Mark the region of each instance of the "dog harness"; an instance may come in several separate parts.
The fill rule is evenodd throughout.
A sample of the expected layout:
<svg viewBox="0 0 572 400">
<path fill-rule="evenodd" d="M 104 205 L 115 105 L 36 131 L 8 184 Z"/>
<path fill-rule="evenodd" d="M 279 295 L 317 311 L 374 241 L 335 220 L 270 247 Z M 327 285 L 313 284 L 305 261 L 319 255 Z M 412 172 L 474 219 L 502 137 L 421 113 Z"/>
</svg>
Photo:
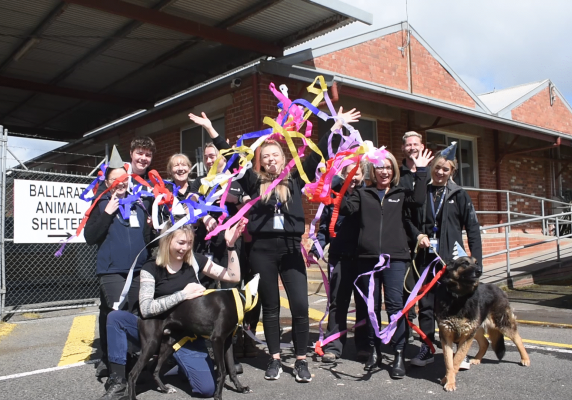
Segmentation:
<svg viewBox="0 0 572 400">
<path fill-rule="evenodd" d="M 244 318 L 244 314 L 254 308 L 258 301 L 258 292 L 253 300 L 250 288 L 248 283 L 245 287 L 245 295 L 241 294 L 238 289 L 234 288 L 230 289 L 208 289 L 203 292 L 203 296 L 221 290 L 232 290 L 235 302 L 238 319 L 237 325 L 233 333 L 234 336 L 239 326 L 241 326 Z M 192 342 L 198 338 L 196 334 L 192 337 L 186 336 L 172 346 L 176 352 L 188 342 Z M 202 335 L 203 338 L 208 339 L 211 337 L 207 335 Z M 241 298 L 244 299 L 244 306 Z"/>
</svg>

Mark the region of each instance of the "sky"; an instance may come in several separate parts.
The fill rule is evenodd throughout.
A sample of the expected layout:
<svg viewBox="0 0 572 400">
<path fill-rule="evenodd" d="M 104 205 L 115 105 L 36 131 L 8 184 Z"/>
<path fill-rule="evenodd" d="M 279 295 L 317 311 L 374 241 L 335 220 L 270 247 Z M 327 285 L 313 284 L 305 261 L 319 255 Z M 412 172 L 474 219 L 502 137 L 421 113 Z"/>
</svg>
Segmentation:
<svg viewBox="0 0 572 400">
<path fill-rule="evenodd" d="M 572 45 L 568 42 L 572 37 L 572 0 L 407 0 L 407 13 L 412 26 L 476 94 L 481 94 L 490 91 L 550 78 L 569 103 L 572 104 Z M 340 0 L 373 13 L 375 22 L 370 26 L 360 23 L 355 23 L 294 48 L 290 52 L 310 47 L 316 47 L 400 22 L 406 20 L 406 0 Z M 35 157 L 64 143 L 9 137 L 8 147 L 23 161 Z M 12 156 L 8 154 L 8 166 L 18 165 Z"/>
<path fill-rule="evenodd" d="M 542 80 L 549 78 L 566 98 L 572 105 L 572 45 L 569 41 L 572 37 L 572 0 L 407 0 L 407 7 L 410 24 L 476 94 Z M 310 47 L 315 47 L 401 22 L 406 20 L 406 0 L 339 0 L 371 12 L 375 22 L 370 26 L 358 22 L 296 47 L 295 51 Z"/>
</svg>

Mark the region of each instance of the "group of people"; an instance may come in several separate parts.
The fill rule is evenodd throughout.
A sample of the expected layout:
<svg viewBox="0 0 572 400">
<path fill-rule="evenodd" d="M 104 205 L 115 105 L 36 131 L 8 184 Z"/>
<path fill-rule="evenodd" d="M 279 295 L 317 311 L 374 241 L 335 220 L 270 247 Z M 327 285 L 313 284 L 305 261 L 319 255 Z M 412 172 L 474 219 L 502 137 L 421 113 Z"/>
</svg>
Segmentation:
<svg viewBox="0 0 572 400">
<path fill-rule="evenodd" d="M 172 217 L 177 213 L 163 210 L 163 232 L 153 230 L 151 211 L 154 199 L 143 197 L 130 204 L 130 211 L 120 210 L 120 200 L 128 196 L 139 181 L 149 179 L 147 173 L 156 149 L 151 138 L 135 138 L 131 144 L 131 163 L 124 163 L 115 148 L 85 228 L 86 243 L 98 245 L 96 273 L 99 279 L 101 300 L 99 322 L 102 357 L 95 376 L 108 378 L 103 399 L 122 399 L 126 394 L 126 374 L 138 350 L 137 319 L 159 316 L 182 302 L 202 295 L 205 288 L 232 288 L 251 274 L 260 274 L 259 290 L 265 339 L 270 357 L 264 377 L 268 380 L 278 380 L 281 374 L 279 277 L 286 292 L 292 314 L 292 336 L 295 356 L 294 375 L 297 382 L 310 382 L 312 378 L 306 359 L 309 338 L 308 299 L 306 265 L 302 252 L 302 237 L 306 230 L 302 194 L 305 183 L 300 170 L 285 171 L 287 159 L 279 142 L 266 139 L 257 152 L 259 170 L 247 169 L 228 189 L 225 204 L 230 218 L 252 199 L 261 198 L 249 208 L 247 224 L 242 218 L 231 228 L 206 239 L 220 221 L 221 212 L 210 212 L 195 223 L 172 230 Z M 353 282 L 360 275 L 356 285 L 366 294 L 370 278 L 375 284 L 373 304 L 379 327 L 382 289 L 386 310 L 391 317 L 404 306 L 406 276 L 419 277 L 422 268 L 439 254 L 445 260 L 452 255 L 454 242 L 462 243 L 462 231 L 466 229 L 470 253 L 483 265 L 478 223 L 470 198 L 452 179 L 457 169 L 453 148 L 433 156 L 423 147 L 421 135 L 408 131 L 404 136 L 402 150 L 405 156 L 401 167 L 390 152 L 380 164 L 362 162 L 347 166 L 332 183 L 332 189 L 338 191 L 351 170 L 352 181 L 341 203 L 335 229 L 337 235 L 330 238 L 329 228 L 334 206 L 327 206 L 321 218 L 318 238 L 323 248 L 329 243 L 330 312 L 326 337 L 346 329 L 348 309 L 353 290 L 358 320 L 366 318 L 366 328 L 356 331 L 357 358 L 365 360 L 365 369 L 372 369 L 381 362 L 379 332 L 369 318 L 366 303 L 354 289 Z M 216 386 L 213 366 L 204 338 L 183 345 L 174 355 L 181 377 L 189 381 L 194 395 L 211 397 Z M 185 154 L 175 154 L 168 160 L 167 169 L 170 181 L 165 185 L 179 201 L 198 198 L 201 179 L 190 180 L 191 162 Z M 204 165 L 223 174 L 226 161 L 218 152 L 231 147 L 215 130 L 205 113 L 200 116 L 189 114 L 190 119 L 205 130 L 213 141 L 204 147 Z M 393 336 L 394 359 L 390 374 L 394 379 L 406 376 L 403 353 L 407 343 L 408 326 L 402 317 Z M 419 306 L 420 327 L 430 339 L 434 339 L 433 299 L 428 295 Z M 246 332 L 238 331 L 234 344 L 236 355 L 256 356 L 257 348 Z M 333 362 L 342 355 L 346 336 L 341 336 L 324 347 L 323 362 Z M 332 132 L 359 120 L 361 114 L 354 109 L 344 112 L 341 107 Z M 322 157 L 313 151 L 301 164 L 307 177 L 312 182 Z M 432 362 L 432 355 L 424 343 L 418 355 L 411 363 L 420 366 Z M 369 275 L 382 254 L 389 257 L 389 267 Z M 244 319 L 254 331 L 260 314 L 258 307 Z M 317 143 L 322 154 L 328 154 L 328 134 Z M 184 215 L 190 209 L 179 205 L 177 211 Z M 238 158 L 229 170 L 238 168 Z M 129 285 L 129 269 L 134 273 Z"/>
<path fill-rule="evenodd" d="M 369 318 L 366 301 L 354 286 L 354 281 L 362 293 L 368 293 L 370 278 L 374 280 L 373 305 L 378 327 L 380 323 L 382 287 L 385 307 L 389 319 L 403 309 L 406 299 L 425 269 L 439 255 L 444 262 L 452 260 L 455 243 L 463 244 L 463 230 L 466 231 L 468 247 L 482 269 L 482 247 L 478 220 L 470 196 L 452 180 L 458 168 L 455 157 L 456 143 L 440 151 L 433 157 L 424 147 L 420 133 L 411 131 L 404 134 L 401 148 L 404 158 L 400 166 L 392 154 L 388 152 L 383 165 L 363 164 L 346 166 L 338 179 L 332 182 L 333 191 L 338 191 L 351 169 L 358 168 L 341 203 L 335 227 L 336 237 L 330 237 L 330 227 L 333 205 L 328 206 L 321 218 L 317 238 L 322 248 L 329 244 L 328 256 L 330 291 L 330 304 L 326 338 L 346 330 L 348 310 L 353 290 L 356 307 L 356 321 L 366 319 L 366 327 L 355 329 L 355 340 L 358 360 L 365 361 L 364 370 L 371 370 L 381 364 L 381 343 L 379 332 Z M 406 344 L 412 340 L 412 333 L 405 319 L 401 317 L 391 340 L 394 356 L 389 375 L 395 379 L 403 378 L 406 374 L 403 354 Z M 418 319 L 420 328 L 431 342 L 435 342 L 434 291 L 430 290 L 420 301 Z M 341 357 L 346 336 L 342 335 L 324 346 L 323 362 L 330 363 Z M 412 365 L 422 367 L 434 361 L 429 345 L 423 341 L 419 352 L 411 361 Z M 389 267 L 368 275 L 377 263 L 380 255 L 389 256 Z M 415 308 L 406 316 L 411 322 L 415 317 Z M 311 252 L 316 258 L 320 256 L 314 245 Z M 461 366 L 467 369 L 471 366 L 466 359 Z M 370 183 L 366 185 L 366 176 Z"/>
</svg>

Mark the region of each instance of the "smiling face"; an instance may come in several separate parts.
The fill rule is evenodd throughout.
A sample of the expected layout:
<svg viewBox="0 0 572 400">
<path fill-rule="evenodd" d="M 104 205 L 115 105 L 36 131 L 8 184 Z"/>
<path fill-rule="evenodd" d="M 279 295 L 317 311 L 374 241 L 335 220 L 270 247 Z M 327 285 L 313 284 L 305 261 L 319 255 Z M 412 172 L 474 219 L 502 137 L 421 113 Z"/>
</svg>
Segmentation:
<svg viewBox="0 0 572 400">
<path fill-rule="evenodd" d="M 182 230 L 179 230 L 174 233 L 169 246 L 169 262 L 172 263 L 179 262 L 183 262 L 188 252 L 192 250 L 193 240 L 192 242 L 192 237 Z"/>
<path fill-rule="evenodd" d="M 130 152 L 131 158 L 131 164 L 133 173 L 141 176 L 144 175 L 147 169 L 150 165 L 153 157 L 153 152 L 150 150 L 142 148 L 137 148 Z"/>
<path fill-rule="evenodd" d="M 389 187 L 391 183 L 394 176 L 394 173 L 391 161 L 387 157 L 384 161 L 384 165 L 379 167 L 375 167 L 374 171 L 378 189 L 385 189 Z"/>
<path fill-rule="evenodd" d="M 442 156 L 435 161 L 433 166 L 431 169 L 431 174 L 432 180 L 433 185 L 438 186 L 445 186 L 450 178 L 454 170 L 451 162 L 447 160 Z"/>
<path fill-rule="evenodd" d="M 353 189 L 357 186 L 361 185 L 362 181 L 363 181 L 364 177 L 362 169 L 359 166 L 356 172 L 352 178 L 350 185 L 348 189 L 352 190 Z M 355 167 L 355 164 L 351 164 L 345 167 L 345 169 L 346 175 L 350 173 Z"/>
<path fill-rule="evenodd" d="M 215 162 L 219 154 L 217 150 L 214 146 L 207 146 L 204 150 L 203 157 L 203 161 L 206 167 L 208 173 L 211 169 Z M 221 159 L 217 167 L 217 173 L 221 173 L 224 168 L 225 163 L 223 159 Z"/>
<path fill-rule="evenodd" d="M 117 168 L 112 170 L 111 170 L 105 182 L 107 187 L 111 187 L 116 180 L 127 173 L 124 168 Z M 125 196 L 127 189 L 128 183 L 126 177 L 122 182 L 118 183 L 115 187 L 110 190 L 111 194 L 115 194 L 121 198 Z"/>
<path fill-rule="evenodd" d="M 181 157 L 178 157 L 173 160 L 170 173 L 173 178 L 176 182 L 181 183 L 187 182 L 189 173 L 191 168 L 187 161 Z"/>
<path fill-rule="evenodd" d="M 260 156 L 262 168 L 268 173 L 273 175 L 277 175 L 281 173 L 285 162 L 283 153 L 281 149 L 278 145 L 274 144 L 270 144 L 261 148 Z"/>
<path fill-rule="evenodd" d="M 410 159 L 414 157 L 418 157 L 419 153 L 424 150 L 424 146 L 421 142 L 421 139 L 416 136 L 410 136 L 405 139 L 404 145 L 403 143 L 402 148 L 402 152 L 405 158 Z"/>
</svg>

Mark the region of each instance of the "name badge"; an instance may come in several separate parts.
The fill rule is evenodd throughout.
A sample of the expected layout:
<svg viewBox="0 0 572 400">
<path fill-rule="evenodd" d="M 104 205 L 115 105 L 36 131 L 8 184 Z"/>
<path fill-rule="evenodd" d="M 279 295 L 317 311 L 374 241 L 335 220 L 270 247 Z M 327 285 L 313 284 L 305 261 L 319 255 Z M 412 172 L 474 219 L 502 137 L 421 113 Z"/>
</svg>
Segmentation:
<svg viewBox="0 0 572 400">
<path fill-rule="evenodd" d="M 276 213 L 274 216 L 273 224 L 273 228 L 276 230 L 284 230 L 284 215 L 282 214 Z"/>
<path fill-rule="evenodd" d="M 130 227 L 135 228 L 139 228 L 140 226 L 137 216 L 137 215 L 135 210 L 132 210 L 131 213 L 129 220 Z"/>
<path fill-rule="evenodd" d="M 439 240 L 436 238 L 431 238 L 430 241 L 430 245 L 433 246 L 429 248 L 429 253 L 434 253 L 439 251 Z"/>
<path fill-rule="evenodd" d="M 205 255 L 211 262 L 213 259 L 213 254 L 211 253 L 206 253 Z"/>
</svg>

